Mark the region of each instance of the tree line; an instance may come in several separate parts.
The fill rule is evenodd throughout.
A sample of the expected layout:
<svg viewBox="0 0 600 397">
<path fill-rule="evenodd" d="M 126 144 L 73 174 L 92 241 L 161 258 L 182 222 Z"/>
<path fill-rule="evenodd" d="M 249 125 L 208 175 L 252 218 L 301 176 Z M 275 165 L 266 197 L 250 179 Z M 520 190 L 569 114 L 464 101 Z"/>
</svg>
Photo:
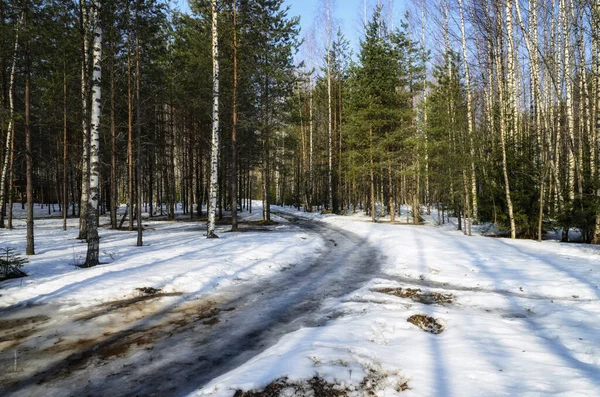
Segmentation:
<svg viewBox="0 0 600 397">
<path fill-rule="evenodd" d="M 314 29 L 300 36 L 299 21 L 280 0 L 200 0 L 190 2 L 191 13 L 175 11 L 167 0 L 16 0 L 0 3 L 1 134 L 0 226 L 12 227 L 13 200 L 27 201 L 28 254 L 34 254 L 33 202 L 57 201 L 61 209 L 65 231 L 67 217 L 80 217 L 79 237 L 88 241 L 87 267 L 98 263 L 98 215 L 110 214 L 110 227 L 138 231 L 138 245 L 143 245 L 142 213 L 174 220 L 177 206 L 191 218 L 208 219 L 208 237 L 215 237 L 215 222 L 231 212 L 232 230 L 238 230 L 237 211 L 251 209 L 252 199 L 263 199 L 263 220 L 270 223 L 270 203 L 296 205 L 309 211 L 344 212 L 363 210 L 375 220 L 387 214 L 394 223 L 404 207 L 415 224 L 435 207 L 439 223 L 458 216 L 458 227 L 470 234 L 472 224 L 492 221 L 512 237 L 541 238 L 550 227 L 561 227 L 566 242 L 571 228 L 579 229 L 585 242 L 600 242 L 599 180 L 600 110 L 599 4 L 589 0 L 414 0 L 402 21 L 395 21 L 391 7 L 379 3 L 363 20 L 363 33 L 358 46 L 353 48 L 336 22 L 334 1 L 323 0 Z M 116 208 L 126 203 L 126 211 L 119 219 Z"/>
</svg>

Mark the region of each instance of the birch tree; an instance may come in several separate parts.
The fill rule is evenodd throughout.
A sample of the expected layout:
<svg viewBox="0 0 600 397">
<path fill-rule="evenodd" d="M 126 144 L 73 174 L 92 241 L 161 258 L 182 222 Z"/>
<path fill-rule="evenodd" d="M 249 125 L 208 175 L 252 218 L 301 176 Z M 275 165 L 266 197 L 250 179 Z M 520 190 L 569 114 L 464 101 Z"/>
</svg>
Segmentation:
<svg viewBox="0 0 600 397">
<path fill-rule="evenodd" d="M 470 172 L 471 170 L 470 182 L 472 205 L 472 219 L 476 224 L 478 217 L 477 194 L 477 185 L 475 167 L 475 153 L 473 141 L 473 122 L 474 118 L 470 72 L 470 69 L 468 59 L 466 35 L 465 30 L 465 21 L 462 0 L 458 0 L 460 17 L 463 59 L 466 88 L 467 110 L 467 124 L 468 128 L 467 132 L 470 158 Z"/>
<path fill-rule="evenodd" d="M 3 207 L 6 200 L 6 194 L 7 178 L 9 171 L 9 161 L 12 155 L 13 142 L 14 138 L 14 86 L 15 72 L 19 46 L 19 32 L 23 23 L 24 14 L 22 13 L 16 25 L 15 32 L 14 47 L 10 72 L 8 89 L 9 109 L 9 120 L 7 129 L 7 133 L 5 145 L 5 153 L 0 180 L 0 228 L 4 228 L 4 212 Z"/>
<path fill-rule="evenodd" d="M 88 54 L 89 50 L 88 33 L 89 27 L 88 8 L 86 0 L 79 0 L 80 16 L 80 30 L 82 38 L 81 51 L 82 51 L 81 62 L 81 92 L 82 114 L 82 120 L 83 144 L 81 165 L 82 173 L 82 180 L 81 197 L 79 205 L 79 213 L 80 217 L 79 228 L 79 239 L 85 239 L 87 231 L 87 216 L 89 185 L 89 152 L 90 136 L 88 110 Z"/>
<path fill-rule="evenodd" d="M 89 187 L 87 207 L 87 241 L 88 243 L 86 261 L 83 267 L 91 267 L 99 264 L 98 210 L 99 192 L 100 162 L 100 124 L 101 102 L 101 83 L 102 71 L 101 67 L 102 49 L 102 28 L 100 18 L 101 4 L 101 0 L 92 0 L 94 33 L 93 42 L 93 64 L 91 124 L 90 127 L 90 143 L 89 152 L 90 158 L 89 181 Z"/>
<path fill-rule="evenodd" d="M 219 87 L 218 32 L 217 25 L 218 19 L 217 0 L 211 0 L 211 5 L 212 25 L 211 29 L 212 35 L 212 53 L 213 75 L 212 104 L 212 128 L 211 151 L 210 176 L 209 193 L 208 219 L 207 230 L 207 238 L 215 238 L 219 237 L 215 233 L 215 215 L 217 204 L 218 178 L 219 165 L 218 161 L 219 151 Z"/>
</svg>

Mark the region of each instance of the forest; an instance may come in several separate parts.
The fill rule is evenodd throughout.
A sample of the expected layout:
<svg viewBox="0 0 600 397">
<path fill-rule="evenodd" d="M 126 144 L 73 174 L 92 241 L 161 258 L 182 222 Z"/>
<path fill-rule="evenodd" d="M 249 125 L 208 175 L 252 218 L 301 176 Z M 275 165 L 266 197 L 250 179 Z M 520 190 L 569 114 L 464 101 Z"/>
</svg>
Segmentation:
<svg viewBox="0 0 600 397">
<path fill-rule="evenodd" d="M 408 205 L 415 224 L 435 206 L 440 224 L 450 215 L 458 217 L 458 227 L 470 234 L 472 225 L 491 222 L 510 237 L 542 239 L 548 230 L 562 230 L 562 241 L 568 241 L 571 228 L 580 232 L 583 242 L 600 242 L 599 191 L 600 106 L 599 5 L 591 0 L 472 0 L 414 1 L 399 24 L 386 2 L 364 13 L 364 32 L 355 52 L 336 20 L 332 1 L 323 1 L 316 28 L 301 34 L 298 16 L 292 16 L 282 0 L 192 1 L 189 14 L 162 0 L 12 1 L 0 3 L 2 99 L 0 226 L 12 227 L 13 203 L 25 202 L 28 210 L 28 254 L 34 254 L 33 203 L 56 204 L 65 218 L 80 217 L 80 238 L 88 240 L 92 254 L 97 243 L 98 215 L 110 214 L 110 227 L 138 230 L 138 245 L 142 245 L 141 213 L 173 219 L 177 205 L 191 218 L 208 217 L 208 237 L 214 237 L 214 221 L 230 211 L 232 230 L 237 230 L 237 212 L 250 209 L 252 199 L 262 199 L 264 222 L 270 222 L 270 203 L 339 214 L 364 210 L 374 220 L 387 215 L 393 223 L 401 205 Z M 126 204 L 126 215 L 117 216 L 119 205 Z M 86 263 L 97 264 L 97 255 L 91 254 Z"/>
<path fill-rule="evenodd" d="M 596 0 L 403 0 L 99 0 L 0 0 L 0 395 L 13 397 L 116 396 L 256 397 L 465 396 L 597 396 L 600 387 L 600 1 Z"/>
</svg>

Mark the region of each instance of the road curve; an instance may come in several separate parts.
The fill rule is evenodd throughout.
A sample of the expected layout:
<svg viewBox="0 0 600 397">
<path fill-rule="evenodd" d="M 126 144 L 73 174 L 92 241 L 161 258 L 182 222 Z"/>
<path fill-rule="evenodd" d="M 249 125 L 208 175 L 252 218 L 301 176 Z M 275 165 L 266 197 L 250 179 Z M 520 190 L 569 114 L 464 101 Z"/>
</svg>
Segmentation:
<svg viewBox="0 0 600 397">
<path fill-rule="evenodd" d="M 326 242 L 326 249 L 312 261 L 299 264 L 273 277 L 253 283 L 246 283 L 224 290 L 216 297 L 186 305 L 173 306 L 153 315 L 140 325 L 113 333 L 103 341 L 72 352 L 67 358 L 59 363 L 48 366 L 5 389 L 2 395 L 31 396 L 69 395 L 78 396 L 184 396 L 200 388 L 211 380 L 242 364 L 274 344 L 284 335 L 304 327 L 312 327 L 324 324 L 332 314 L 322 310 L 322 304 L 327 298 L 343 296 L 360 287 L 379 273 L 380 265 L 379 252 L 362 237 L 350 232 L 324 223 L 293 218 L 282 214 L 307 232 L 319 234 Z"/>
</svg>

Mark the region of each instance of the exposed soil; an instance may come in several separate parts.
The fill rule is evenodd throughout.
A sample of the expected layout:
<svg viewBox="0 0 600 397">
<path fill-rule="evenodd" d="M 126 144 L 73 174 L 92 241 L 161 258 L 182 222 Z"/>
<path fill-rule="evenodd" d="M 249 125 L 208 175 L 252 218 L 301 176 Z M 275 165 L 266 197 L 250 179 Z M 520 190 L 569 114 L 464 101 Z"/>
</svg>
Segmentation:
<svg viewBox="0 0 600 397">
<path fill-rule="evenodd" d="M 139 291 L 143 294 L 148 295 L 155 295 L 160 292 L 161 292 L 161 289 L 157 289 L 152 287 L 143 287 L 139 288 L 137 288 L 135 289 Z"/>
<path fill-rule="evenodd" d="M 407 321 L 417 326 L 423 330 L 430 333 L 435 334 L 439 334 L 444 331 L 444 327 L 438 320 L 426 315 L 416 314 L 408 318 Z"/>
<path fill-rule="evenodd" d="M 429 305 L 434 304 L 444 305 L 445 304 L 452 304 L 454 297 L 452 294 L 445 294 L 437 292 L 426 291 L 424 292 L 418 288 L 399 288 L 381 288 L 372 290 L 375 292 L 383 293 L 403 298 L 407 298 L 413 301 Z"/>
<path fill-rule="evenodd" d="M 354 395 L 358 392 L 365 396 L 375 396 L 377 391 L 383 389 L 382 384 L 388 378 L 387 374 L 378 372 L 374 370 L 370 370 L 368 375 L 362 380 L 358 386 L 342 385 L 328 382 L 322 378 L 317 376 L 307 380 L 293 382 L 286 378 L 281 378 L 274 381 L 261 390 L 253 390 L 247 391 L 237 390 L 233 397 L 303 397 L 307 396 L 320 397 L 343 397 Z M 408 381 L 402 380 L 393 388 L 398 392 L 409 390 Z"/>
</svg>

